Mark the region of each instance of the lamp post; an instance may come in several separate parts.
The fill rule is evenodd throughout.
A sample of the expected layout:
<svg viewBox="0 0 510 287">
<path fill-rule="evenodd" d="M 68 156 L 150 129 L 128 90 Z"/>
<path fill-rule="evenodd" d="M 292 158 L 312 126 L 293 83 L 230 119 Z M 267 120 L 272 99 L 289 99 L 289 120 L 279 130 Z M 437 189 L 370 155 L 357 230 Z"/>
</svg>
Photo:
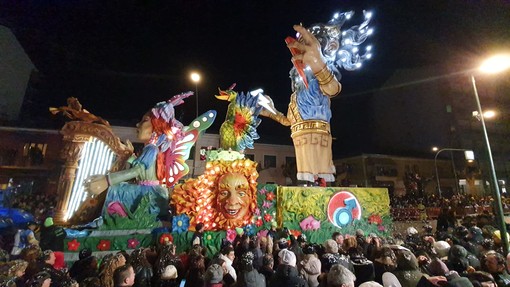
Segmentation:
<svg viewBox="0 0 510 287">
<path fill-rule="evenodd" d="M 198 96 L 198 83 L 199 83 L 201 78 L 200 74 L 196 72 L 192 72 L 190 75 L 191 80 L 195 83 L 195 88 L 196 106 L 196 117 L 198 117 L 198 104 L 199 100 Z"/>
<path fill-rule="evenodd" d="M 195 83 L 195 88 L 196 108 L 196 113 L 195 118 L 198 118 L 199 113 L 198 112 L 199 103 L 198 84 L 199 83 L 201 78 L 200 74 L 196 72 L 192 72 L 190 75 L 190 78 L 193 83 Z M 194 178 L 197 166 L 197 149 L 195 146 L 195 151 L 193 157 L 193 167 L 191 175 L 192 178 Z"/>
<path fill-rule="evenodd" d="M 499 184 L 497 178 L 492 155 L 491 148 L 485 123 L 484 116 L 480 116 L 480 120 L 482 127 L 484 138 L 485 147 L 487 152 L 491 174 L 491 181 L 493 196 L 495 198 L 496 210 L 496 214 L 498 219 L 502 245 L 505 257 L 509 251 L 509 244 L 506 226 L 499 188 Z M 504 70 L 510 68 L 510 56 L 496 56 L 485 61 L 480 68 L 481 71 L 487 73 L 496 73 Z M 478 115 L 483 115 L 475 79 L 473 73 L 471 76 L 471 80 L 473 87 L 474 94 L 477 106 Z"/>
<path fill-rule="evenodd" d="M 442 197 L 442 194 L 440 184 L 438 169 L 437 164 L 437 158 L 439 154 L 443 151 L 463 151 L 465 152 L 465 156 L 467 160 L 471 160 L 473 159 L 471 155 L 474 154 L 472 150 L 465 149 L 451 148 L 445 148 L 437 150 L 437 147 L 432 150 L 437 151 L 434 158 L 435 172 L 436 179 L 438 192 L 439 197 Z M 453 171 L 455 175 L 456 175 L 455 167 Z M 469 154 L 469 159 L 468 157 Z M 453 162 L 453 157 L 452 160 Z"/>
</svg>

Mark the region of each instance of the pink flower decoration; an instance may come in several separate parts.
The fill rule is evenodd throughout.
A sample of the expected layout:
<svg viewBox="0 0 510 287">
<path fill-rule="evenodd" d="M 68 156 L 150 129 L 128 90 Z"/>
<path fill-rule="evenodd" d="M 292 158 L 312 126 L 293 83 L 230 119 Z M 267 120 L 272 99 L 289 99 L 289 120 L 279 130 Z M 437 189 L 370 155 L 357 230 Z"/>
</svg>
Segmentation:
<svg viewBox="0 0 510 287">
<path fill-rule="evenodd" d="M 260 190 L 259 191 L 260 194 L 264 194 L 268 191 L 264 188 Z"/>
<path fill-rule="evenodd" d="M 378 228 L 379 231 L 385 231 L 385 227 L 383 225 L 379 225 Z"/>
<path fill-rule="evenodd" d="M 132 239 L 128 239 L 128 248 L 130 249 L 134 249 L 141 243 L 135 238 L 130 238 Z"/>
<path fill-rule="evenodd" d="M 320 225 L 320 221 L 317 220 L 311 215 L 301 221 L 299 225 L 303 231 L 311 230 L 315 230 L 320 229 L 321 223 Z"/>
<path fill-rule="evenodd" d="M 230 229 L 226 231 L 226 238 L 229 242 L 233 242 L 235 239 L 237 234 L 235 230 L 231 229 Z"/>
<path fill-rule="evenodd" d="M 264 201 L 262 207 L 266 209 L 267 209 L 271 208 L 272 204 L 272 203 L 268 201 Z"/>
<path fill-rule="evenodd" d="M 109 203 L 107 207 L 107 211 L 109 215 L 114 215 L 116 214 L 122 217 L 127 217 L 127 213 L 122 204 L 118 201 L 114 201 L 114 202 Z"/>
<path fill-rule="evenodd" d="M 263 237 L 267 237 L 268 231 L 270 230 L 264 229 L 262 230 L 260 230 L 257 234 L 257 235 L 259 238 Z"/>
<path fill-rule="evenodd" d="M 254 211 L 254 215 L 259 216 L 260 216 L 260 209 L 257 207 Z"/>
</svg>

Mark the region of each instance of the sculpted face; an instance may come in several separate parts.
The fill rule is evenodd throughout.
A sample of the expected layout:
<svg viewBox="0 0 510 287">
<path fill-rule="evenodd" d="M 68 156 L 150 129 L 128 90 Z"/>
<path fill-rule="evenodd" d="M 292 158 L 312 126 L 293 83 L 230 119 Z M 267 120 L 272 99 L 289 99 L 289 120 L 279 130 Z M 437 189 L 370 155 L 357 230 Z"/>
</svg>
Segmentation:
<svg viewBox="0 0 510 287">
<path fill-rule="evenodd" d="M 143 116 L 143 117 L 141 121 L 136 125 L 137 131 L 137 135 L 138 139 L 144 142 L 148 142 L 151 138 L 152 132 L 153 132 L 153 128 L 149 114 L 148 113 Z"/>
<path fill-rule="evenodd" d="M 219 211 L 228 219 L 240 218 L 244 218 L 248 212 L 250 203 L 252 199 L 248 180 L 242 174 L 236 173 L 229 173 L 222 176 L 218 182 L 217 206 L 219 207 Z"/>
</svg>

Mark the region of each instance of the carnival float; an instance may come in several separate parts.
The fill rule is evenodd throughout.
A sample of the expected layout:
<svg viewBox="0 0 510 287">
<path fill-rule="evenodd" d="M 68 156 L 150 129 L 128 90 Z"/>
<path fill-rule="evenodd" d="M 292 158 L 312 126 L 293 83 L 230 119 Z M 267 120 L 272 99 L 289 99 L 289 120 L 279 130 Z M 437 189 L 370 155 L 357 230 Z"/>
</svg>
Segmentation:
<svg viewBox="0 0 510 287">
<path fill-rule="evenodd" d="M 290 74 L 293 89 L 287 113 L 282 113 L 274 107 L 272 99 L 261 91 L 249 92 L 237 92 L 234 85 L 218 92 L 216 99 L 228 101 L 226 117 L 220 128 L 219 148 L 202 152 L 207 161 L 203 174 L 182 180 L 190 172 L 186 161 L 195 142 L 216 119 L 216 111 L 208 111 L 186 125 L 176 120 L 174 107 L 183 103 L 192 93 L 182 93 L 156 105 L 144 115 L 137 127 L 138 138 L 146 144 L 137 156 L 130 142 L 123 143 L 114 133 L 108 122 L 82 108 L 77 99 L 69 98 L 67 106 L 49 109 L 53 114 L 61 113 L 72 119 L 60 130 L 66 143 L 61 155 L 65 161 L 58 188 L 59 202 L 57 208 L 56 222 L 69 227 L 64 249 L 70 261 L 81 249 L 88 248 L 98 253 L 116 250 L 128 250 L 171 241 L 182 251 L 191 247 L 191 239 L 198 223 L 204 224 L 203 242 L 210 254 L 216 253 L 223 240 L 233 241 L 237 234 L 264 237 L 272 226 L 288 229 L 295 236 L 305 234 L 309 241 L 322 243 L 335 232 L 354 234 L 356 229 L 361 229 L 368 233 L 387 234 L 391 228 L 388 191 L 383 188 L 296 186 L 282 186 L 258 183 L 257 163 L 243 156 L 245 149 L 254 149 L 254 142 L 259 138 L 257 128 L 265 117 L 290 127 L 297 163 L 297 178 L 303 182 L 314 182 L 319 177 L 328 182 L 334 181 L 335 170 L 332 159 L 330 119 L 332 115 L 330 106 L 332 98 L 341 92 L 339 69 L 351 71 L 360 67 L 362 62 L 371 57 L 370 46 L 361 47 L 372 31 L 368 26 L 372 14 L 364 11 L 364 20 L 360 25 L 342 29 L 345 22 L 351 18 L 353 12 L 338 13 L 327 23 L 314 24 L 307 28 L 295 25 L 296 38 L 289 37 L 285 40 L 291 52 L 293 65 Z"/>
</svg>

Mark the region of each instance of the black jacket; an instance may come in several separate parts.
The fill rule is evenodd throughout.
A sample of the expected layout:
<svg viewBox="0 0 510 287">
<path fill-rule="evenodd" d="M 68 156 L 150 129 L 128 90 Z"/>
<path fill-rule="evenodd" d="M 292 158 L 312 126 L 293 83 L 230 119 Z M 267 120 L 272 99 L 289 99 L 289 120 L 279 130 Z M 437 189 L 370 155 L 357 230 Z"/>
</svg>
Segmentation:
<svg viewBox="0 0 510 287">
<path fill-rule="evenodd" d="M 53 225 L 48 227 L 43 227 L 41 230 L 40 239 L 41 239 L 39 244 L 42 250 L 64 251 L 64 240 L 66 237 L 66 231 L 62 227 Z"/>
<path fill-rule="evenodd" d="M 299 276 L 297 268 L 289 265 L 280 264 L 278 267 L 276 272 L 271 279 L 270 286 L 283 287 L 307 287 L 307 282 Z"/>
</svg>

